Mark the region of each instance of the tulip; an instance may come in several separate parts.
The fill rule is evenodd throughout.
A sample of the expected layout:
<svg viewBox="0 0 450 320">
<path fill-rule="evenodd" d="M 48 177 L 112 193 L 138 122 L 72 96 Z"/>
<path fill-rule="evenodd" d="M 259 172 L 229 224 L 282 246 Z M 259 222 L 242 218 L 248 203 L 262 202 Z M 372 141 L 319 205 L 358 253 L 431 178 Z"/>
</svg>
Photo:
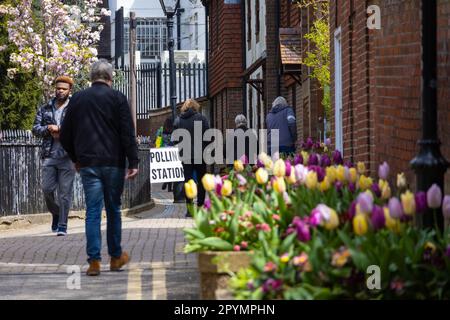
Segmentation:
<svg viewBox="0 0 450 320">
<path fill-rule="evenodd" d="M 379 178 L 383 180 L 387 180 L 388 178 L 390 169 L 388 164 L 386 163 L 388 162 L 385 162 L 379 166 L 378 173 Z"/>
<path fill-rule="evenodd" d="M 220 176 L 216 175 L 214 178 L 215 182 L 215 190 L 218 195 L 222 194 L 221 193 L 221 191 L 223 184 L 223 182 Z"/>
<path fill-rule="evenodd" d="M 381 191 L 381 198 L 385 200 L 389 199 L 391 196 L 391 189 L 389 185 L 390 184 L 385 184 Z"/>
<path fill-rule="evenodd" d="M 415 214 L 416 210 L 415 199 L 413 192 L 412 194 L 409 190 L 407 191 L 401 195 L 401 200 L 403 208 L 404 213 L 407 215 L 411 215 Z"/>
<path fill-rule="evenodd" d="M 301 266 L 308 262 L 308 256 L 307 254 L 303 252 L 300 256 L 296 256 L 293 258 L 293 262 L 294 266 Z"/>
<path fill-rule="evenodd" d="M 336 165 L 341 165 L 343 164 L 343 160 L 341 154 L 338 150 L 334 150 L 336 151 L 333 151 L 332 155 L 333 159 L 333 163 Z"/>
<path fill-rule="evenodd" d="M 196 185 L 194 180 L 192 179 L 191 179 L 186 183 L 184 184 L 186 196 L 190 199 L 194 199 L 197 195 L 197 185 Z"/>
<path fill-rule="evenodd" d="M 372 212 L 371 217 L 371 222 L 374 229 L 374 230 L 378 230 L 383 228 L 385 225 L 386 221 L 384 213 L 384 210 L 380 207 L 376 205 L 375 205 Z"/>
<path fill-rule="evenodd" d="M 308 242 L 311 238 L 311 237 L 308 225 L 302 221 L 296 225 L 297 239 L 302 242 Z"/>
<path fill-rule="evenodd" d="M 290 160 L 286 159 L 288 160 L 285 160 L 285 173 L 286 177 L 288 177 L 292 174 L 290 173 L 294 170 L 292 170 L 292 166 Z"/>
<path fill-rule="evenodd" d="M 208 210 L 211 208 L 211 201 L 209 198 L 205 199 L 203 208 L 204 207 L 207 211 Z"/>
<path fill-rule="evenodd" d="M 354 168 L 349 168 L 349 181 L 353 183 L 356 183 L 358 178 L 357 177 L 357 170 Z"/>
<path fill-rule="evenodd" d="M 265 168 L 269 170 L 271 170 L 273 167 L 273 162 L 269 157 L 264 163 Z"/>
<path fill-rule="evenodd" d="M 319 160 L 317 155 L 314 153 L 313 153 L 309 156 L 308 165 L 311 166 L 315 166 L 319 164 Z"/>
<path fill-rule="evenodd" d="M 443 215 L 446 219 L 450 219 L 450 195 L 446 195 L 444 198 L 442 207 Z"/>
<path fill-rule="evenodd" d="M 336 176 L 337 180 L 343 183 L 344 181 L 345 183 L 345 168 L 341 165 L 339 165 L 336 169 Z"/>
<path fill-rule="evenodd" d="M 233 248 L 233 251 L 240 251 L 240 249 L 241 249 L 239 245 L 235 245 Z"/>
<path fill-rule="evenodd" d="M 234 163 L 234 169 L 236 172 L 240 172 L 244 171 L 244 166 L 241 160 L 235 160 Z"/>
<path fill-rule="evenodd" d="M 446 249 L 445 256 L 450 259 L 450 244 L 449 244 Z"/>
<path fill-rule="evenodd" d="M 325 141 L 325 145 L 327 146 L 331 146 L 331 139 L 329 138 L 328 137 Z"/>
<path fill-rule="evenodd" d="M 274 190 L 278 193 L 282 193 L 286 191 L 286 185 L 284 179 L 285 178 L 280 177 L 276 177 L 272 184 Z"/>
<path fill-rule="evenodd" d="M 377 183 L 373 183 L 371 189 L 371 190 L 375 195 L 376 197 L 380 197 L 381 195 L 381 191 L 379 185 Z"/>
<path fill-rule="evenodd" d="M 325 169 L 326 175 L 327 176 L 330 183 L 334 183 L 336 179 L 336 168 L 332 166 L 330 166 Z"/>
<path fill-rule="evenodd" d="M 259 168 L 256 172 L 255 174 L 256 178 L 258 184 L 266 184 L 268 180 L 268 172 L 263 168 Z"/>
<path fill-rule="evenodd" d="M 272 161 L 276 162 L 276 161 L 280 159 L 280 155 L 278 151 L 276 151 L 272 156 Z"/>
<path fill-rule="evenodd" d="M 426 193 L 422 191 L 421 191 L 417 193 L 416 192 L 415 198 L 416 208 L 416 212 L 419 213 L 424 213 L 427 209 L 427 200 Z"/>
<path fill-rule="evenodd" d="M 323 155 L 322 155 L 320 163 L 322 167 L 326 167 L 325 168 L 330 166 L 331 165 L 331 161 L 329 157 L 327 157 L 329 156 L 325 154 Z"/>
<path fill-rule="evenodd" d="M 352 162 L 348 160 L 347 159 L 344 163 L 344 166 L 348 168 L 353 168 L 354 166 Z"/>
<path fill-rule="evenodd" d="M 231 181 L 227 180 L 225 180 L 224 179 L 223 184 L 221 191 L 222 196 L 224 196 L 226 197 L 231 195 L 232 193 L 232 185 Z"/>
<path fill-rule="evenodd" d="M 211 174 L 205 174 L 202 179 L 202 183 L 205 190 L 209 192 L 215 189 L 215 180 L 213 175 Z"/>
<path fill-rule="evenodd" d="M 331 230 L 337 228 L 339 224 L 339 218 L 335 210 L 330 208 L 329 209 L 329 219 L 327 220 L 325 220 L 324 226 L 327 230 Z"/>
<path fill-rule="evenodd" d="M 276 264 L 275 264 L 271 261 L 270 261 L 266 263 L 264 267 L 264 272 L 271 272 L 276 271 L 277 267 Z"/>
<path fill-rule="evenodd" d="M 358 162 L 357 165 L 357 170 L 360 175 L 363 175 L 365 173 L 366 169 L 365 164 L 362 162 Z"/>
<path fill-rule="evenodd" d="M 307 138 L 306 144 L 304 144 L 305 149 L 309 150 L 310 149 L 313 147 L 314 143 L 312 139 L 313 138 L 308 137 L 310 138 Z"/>
<path fill-rule="evenodd" d="M 238 180 L 240 186 L 243 186 L 247 184 L 247 180 L 240 174 L 237 174 L 236 176 Z"/>
<path fill-rule="evenodd" d="M 303 164 L 303 158 L 301 154 L 297 154 L 294 159 L 294 165 L 297 166 L 299 164 Z"/>
<path fill-rule="evenodd" d="M 248 246 L 248 242 L 244 241 L 242 241 L 240 246 L 242 247 L 240 248 L 246 249 Z"/>
<path fill-rule="evenodd" d="M 399 232 L 400 230 L 400 224 L 399 220 L 395 219 L 393 219 L 391 215 L 388 207 L 384 207 L 383 210 L 384 212 L 385 224 L 388 229 L 393 231 L 395 232 Z"/>
<path fill-rule="evenodd" d="M 401 173 L 397 175 L 397 186 L 399 189 L 403 189 L 406 188 L 407 184 L 405 175 L 403 174 L 405 173 Z"/>
<path fill-rule="evenodd" d="M 427 201 L 428 207 L 432 209 L 436 209 L 440 207 L 442 202 L 442 193 L 440 188 L 437 184 L 433 184 L 429 189 L 427 192 Z"/>
<path fill-rule="evenodd" d="M 275 163 L 273 169 L 273 174 L 278 177 L 284 177 L 286 173 L 286 167 L 285 163 L 282 159 L 278 159 Z"/>
<path fill-rule="evenodd" d="M 313 171 L 308 172 L 308 173 L 306 177 L 306 185 L 308 189 L 312 189 L 311 190 L 316 188 L 318 183 L 317 173 Z"/>
<path fill-rule="evenodd" d="M 305 165 L 308 164 L 309 158 L 309 153 L 305 151 L 301 151 L 301 155 L 303 159 L 303 162 Z"/>
<path fill-rule="evenodd" d="M 296 183 L 297 179 L 296 178 L 295 170 L 291 170 L 290 174 L 287 179 L 289 184 L 291 184 L 291 185 Z"/>
<path fill-rule="evenodd" d="M 369 177 L 364 176 L 366 175 L 361 175 L 359 181 L 359 188 L 365 191 L 366 190 L 367 190 L 372 186 L 373 182 L 371 178 Z"/>
<path fill-rule="evenodd" d="M 314 209 L 313 209 L 309 218 L 309 224 L 314 227 L 320 225 L 322 221 L 322 215 L 320 210 L 316 208 Z"/>
<path fill-rule="evenodd" d="M 319 183 L 319 190 L 323 192 L 329 190 L 331 186 L 331 185 L 328 178 L 326 176 L 323 181 Z"/>
<path fill-rule="evenodd" d="M 390 216 L 394 219 L 400 219 L 403 213 L 403 211 L 402 206 L 400 202 L 397 198 L 394 197 L 390 199 L 388 204 Z"/>
<path fill-rule="evenodd" d="M 356 185 L 353 183 L 349 183 L 348 188 L 350 192 L 355 193 L 356 189 Z"/>
<path fill-rule="evenodd" d="M 290 253 L 285 253 L 280 257 L 280 261 L 283 263 L 285 263 L 289 262 L 290 259 L 289 254 Z"/>
<path fill-rule="evenodd" d="M 248 165 L 249 164 L 249 160 L 247 156 L 244 154 L 240 157 L 239 161 L 240 160 L 244 165 Z"/>
<path fill-rule="evenodd" d="M 256 165 L 258 168 L 264 168 L 264 163 L 259 159 L 258 158 Z"/>
<path fill-rule="evenodd" d="M 369 192 L 360 193 L 357 199 L 357 203 L 359 204 L 361 212 L 363 213 L 370 214 L 368 213 L 372 212 L 373 206 L 373 202 L 374 200 L 372 194 Z"/>
<path fill-rule="evenodd" d="M 353 229 L 355 233 L 356 234 L 360 236 L 361 236 L 367 233 L 368 229 L 368 225 L 366 216 L 362 214 L 357 214 L 353 219 Z"/>
</svg>

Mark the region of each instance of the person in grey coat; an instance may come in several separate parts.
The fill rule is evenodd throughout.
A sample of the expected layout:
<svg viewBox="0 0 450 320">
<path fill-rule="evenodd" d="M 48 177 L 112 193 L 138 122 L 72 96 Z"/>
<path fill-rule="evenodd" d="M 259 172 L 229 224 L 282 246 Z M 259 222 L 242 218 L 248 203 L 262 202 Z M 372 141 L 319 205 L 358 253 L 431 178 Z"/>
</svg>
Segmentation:
<svg viewBox="0 0 450 320">
<path fill-rule="evenodd" d="M 279 130 L 278 139 L 279 153 L 285 153 L 290 154 L 295 153 L 295 150 L 297 138 L 297 130 L 295 113 L 292 107 L 290 107 L 284 97 L 279 96 L 273 101 L 271 110 L 270 111 L 266 118 L 266 123 L 268 131 L 268 153 L 276 152 L 276 150 L 272 150 L 272 148 L 276 148 L 276 144 L 274 130 Z"/>
</svg>

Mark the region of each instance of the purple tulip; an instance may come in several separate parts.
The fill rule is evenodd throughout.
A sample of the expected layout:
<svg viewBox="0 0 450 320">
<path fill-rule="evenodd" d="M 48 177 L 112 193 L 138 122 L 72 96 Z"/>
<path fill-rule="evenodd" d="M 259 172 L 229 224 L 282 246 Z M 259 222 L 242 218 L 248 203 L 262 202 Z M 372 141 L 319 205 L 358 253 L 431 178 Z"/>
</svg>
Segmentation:
<svg viewBox="0 0 450 320">
<path fill-rule="evenodd" d="M 329 138 L 328 137 L 325 141 L 325 145 L 328 146 L 332 145 L 331 144 L 331 139 Z"/>
<path fill-rule="evenodd" d="M 379 186 L 378 183 L 373 183 L 371 188 L 372 192 L 377 196 L 375 197 L 381 197 L 381 191 Z"/>
<path fill-rule="evenodd" d="M 358 198 L 357 196 L 357 201 L 360 207 L 360 210 L 364 213 L 368 213 L 372 212 L 373 206 L 373 199 L 372 195 L 366 192 L 359 194 Z"/>
<path fill-rule="evenodd" d="M 320 144 L 321 143 L 317 142 L 313 144 L 313 149 L 319 149 L 320 148 Z"/>
<path fill-rule="evenodd" d="M 385 162 L 379 166 L 378 172 L 379 178 L 383 180 L 387 180 L 389 175 L 390 168 L 387 162 Z"/>
<path fill-rule="evenodd" d="M 320 163 L 321 161 L 321 166 L 323 167 L 327 167 L 331 166 L 331 161 L 328 155 L 324 154 L 325 155 L 322 155 L 321 159 Z"/>
<path fill-rule="evenodd" d="M 290 160 L 286 159 L 288 160 L 285 160 L 285 176 L 288 177 L 291 175 L 292 166 Z"/>
<path fill-rule="evenodd" d="M 308 242 L 311 238 L 309 227 L 307 224 L 302 221 L 296 225 L 297 238 L 299 241 L 304 242 Z"/>
<path fill-rule="evenodd" d="M 306 150 L 310 150 L 313 146 L 313 144 L 314 144 L 312 139 L 309 137 L 306 142 L 305 147 Z"/>
<path fill-rule="evenodd" d="M 385 218 L 383 208 L 380 207 L 376 205 L 373 208 L 371 216 L 371 222 L 374 229 L 374 230 L 378 230 L 384 228 L 385 224 Z"/>
<path fill-rule="evenodd" d="M 321 225 L 320 224 L 322 220 L 322 215 L 320 211 L 316 208 L 314 209 L 313 209 L 309 218 L 309 221 L 308 221 L 311 226 L 315 227 L 319 225 Z"/>
<path fill-rule="evenodd" d="M 249 164 L 249 160 L 247 156 L 244 154 L 240 157 L 240 159 L 244 165 L 248 165 Z"/>
<path fill-rule="evenodd" d="M 343 160 L 340 152 L 338 151 L 340 150 L 337 150 L 333 151 L 332 155 L 333 159 L 333 163 L 336 165 L 339 165 L 343 163 Z"/>
<path fill-rule="evenodd" d="M 447 195 L 444 197 L 442 211 L 443 211 L 443 215 L 446 219 L 450 219 L 450 195 Z"/>
<path fill-rule="evenodd" d="M 335 188 L 338 193 L 341 193 L 342 191 L 343 186 L 342 182 L 338 181 L 336 181 L 335 184 Z"/>
<path fill-rule="evenodd" d="M 220 195 L 221 195 L 221 191 L 223 183 L 222 179 L 218 176 L 216 175 L 214 179 L 215 179 L 215 189 L 217 194 Z"/>
<path fill-rule="evenodd" d="M 315 165 L 309 167 L 309 170 L 316 172 L 318 178 L 318 182 L 322 182 L 324 179 L 326 175 L 326 173 L 325 169 L 319 166 Z"/>
<path fill-rule="evenodd" d="M 445 255 L 450 259 L 450 245 L 448 245 L 446 249 Z"/>
<path fill-rule="evenodd" d="M 402 206 L 400 202 L 397 198 L 394 197 L 390 199 L 388 204 L 390 215 L 393 219 L 399 219 L 402 217 L 403 211 Z"/>
<path fill-rule="evenodd" d="M 303 164 L 303 158 L 301 154 L 297 154 L 294 159 L 294 164 L 295 166 L 299 164 Z"/>
<path fill-rule="evenodd" d="M 207 211 L 208 210 L 211 208 L 211 201 L 208 197 L 207 199 L 205 199 L 204 203 L 204 207 Z"/>
<path fill-rule="evenodd" d="M 281 289 L 282 285 L 282 280 L 277 279 L 279 280 L 271 279 L 266 280 L 264 284 L 263 285 L 263 292 L 266 293 L 273 291 L 278 291 Z"/>
<path fill-rule="evenodd" d="M 353 183 L 349 183 L 348 188 L 350 192 L 354 193 L 356 190 L 356 185 Z"/>
<path fill-rule="evenodd" d="M 437 184 L 433 184 L 427 192 L 427 203 L 429 208 L 434 209 L 440 208 L 442 203 L 442 193 L 440 188 Z"/>
<path fill-rule="evenodd" d="M 308 165 L 310 166 L 314 166 L 318 165 L 319 161 L 317 155 L 314 153 L 313 153 L 309 156 Z"/>
<path fill-rule="evenodd" d="M 351 204 L 350 208 L 348 214 L 349 212 L 349 218 L 352 219 L 353 219 L 356 214 L 356 209 L 357 201 L 353 201 Z"/>
<path fill-rule="evenodd" d="M 416 212 L 417 213 L 424 213 L 427 209 L 427 197 L 425 192 L 422 191 L 415 194 Z"/>
<path fill-rule="evenodd" d="M 259 159 L 258 159 L 256 164 L 258 168 L 264 168 L 265 166 L 263 162 Z"/>
</svg>

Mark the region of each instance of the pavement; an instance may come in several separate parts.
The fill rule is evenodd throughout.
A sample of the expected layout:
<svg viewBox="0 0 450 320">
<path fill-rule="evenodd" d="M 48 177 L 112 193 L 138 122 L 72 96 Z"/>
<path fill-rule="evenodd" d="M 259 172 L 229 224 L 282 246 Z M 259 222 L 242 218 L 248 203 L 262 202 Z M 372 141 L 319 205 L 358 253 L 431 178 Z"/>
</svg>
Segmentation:
<svg viewBox="0 0 450 320">
<path fill-rule="evenodd" d="M 85 249 L 84 219 L 69 219 L 68 236 L 58 237 L 50 231 L 50 225 L 36 225 L 14 230 L 5 230 L 0 232 L 0 300 L 9 300 L 74 299 L 123 300 L 184 299 L 188 300 L 199 299 L 199 278 L 196 254 L 184 254 L 183 249 L 186 243 L 182 229 L 192 225 L 192 219 L 184 217 L 186 210 L 185 204 L 173 204 L 172 194 L 161 190 L 161 185 L 154 185 L 152 195 L 155 202 L 155 208 L 130 217 L 122 217 L 122 248 L 131 255 L 131 262 L 120 272 L 109 272 L 109 258 L 106 245 L 106 219 L 102 220 L 102 257 L 101 274 L 97 277 L 89 277 L 84 274 L 88 267 Z"/>
</svg>

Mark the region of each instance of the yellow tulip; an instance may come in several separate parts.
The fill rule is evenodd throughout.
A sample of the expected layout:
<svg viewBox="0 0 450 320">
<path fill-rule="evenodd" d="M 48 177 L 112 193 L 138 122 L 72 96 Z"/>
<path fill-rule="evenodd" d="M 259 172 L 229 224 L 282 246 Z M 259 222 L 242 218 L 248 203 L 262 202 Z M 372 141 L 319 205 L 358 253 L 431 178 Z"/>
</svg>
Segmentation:
<svg viewBox="0 0 450 320">
<path fill-rule="evenodd" d="M 273 166 L 273 161 L 269 158 L 268 157 L 264 163 L 266 169 L 271 170 Z"/>
<path fill-rule="evenodd" d="M 366 169 L 365 164 L 362 162 L 358 162 L 357 165 L 358 172 L 361 176 L 362 175 L 365 173 Z"/>
<path fill-rule="evenodd" d="M 190 199 L 194 199 L 197 195 L 197 185 L 196 185 L 194 180 L 191 179 L 191 180 L 184 184 L 186 196 Z"/>
<path fill-rule="evenodd" d="M 360 189 L 365 190 L 363 191 L 370 189 L 370 186 L 371 188 L 373 182 L 371 178 L 369 177 L 364 176 L 366 175 L 361 175 L 359 181 L 359 185 Z"/>
<path fill-rule="evenodd" d="M 339 165 L 336 170 L 336 176 L 337 180 L 343 183 L 345 180 L 345 168 L 341 165 Z"/>
<path fill-rule="evenodd" d="M 309 157 L 309 153 L 305 151 L 301 151 L 301 154 L 303 159 L 303 163 L 306 165 L 308 163 Z"/>
<path fill-rule="evenodd" d="M 279 177 L 283 177 L 285 176 L 286 168 L 284 160 L 280 159 L 278 159 L 275 163 L 273 168 L 273 172 L 275 176 Z"/>
<path fill-rule="evenodd" d="M 400 230 L 400 221 L 396 219 L 393 219 L 390 215 L 389 209 L 388 207 L 384 207 L 385 224 L 388 229 L 390 230 L 398 233 Z"/>
<path fill-rule="evenodd" d="M 266 184 L 268 180 L 268 172 L 263 168 L 259 168 L 256 172 L 255 174 L 256 178 L 258 184 Z"/>
<path fill-rule="evenodd" d="M 295 170 L 293 169 L 292 168 L 290 176 L 287 179 L 289 184 L 295 184 L 296 182 Z"/>
<path fill-rule="evenodd" d="M 400 190 L 401 189 L 405 188 L 407 184 L 405 175 L 403 174 L 405 173 L 401 173 L 397 175 L 397 186 Z"/>
<path fill-rule="evenodd" d="M 412 194 L 409 190 L 407 191 L 401 195 L 401 201 L 403 209 L 405 214 L 410 215 L 411 215 L 415 214 L 416 210 L 415 197 L 413 193 Z"/>
<path fill-rule="evenodd" d="M 332 166 L 326 168 L 326 176 L 327 176 L 330 183 L 334 183 L 336 179 L 336 168 Z"/>
<path fill-rule="evenodd" d="M 241 160 L 235 160 L 234 163 L 234 170 L 237 172 L 242 172 L 244 170 L 244 166 Z"/>
<path fill-rule="evenodd" d="M 353 229 L 355 233 L 356 234 L 360 236 L 366 234 L 368 230 L 368 224 L 366 216 L 363 214 L 356 214 L 354 218 L 353 219 Z"/>
<path fill-rule="evenodd" d="M 381 198 L 387 200 L 391 198 L 391 189 L 388 183 L 386 183 L 381 190 Z"/>
<path fill-rule="evenodd" d="M 232 191 L 232 185 L 231 181 L 227 180 L 224 180 L 223 183 L 221 190 L 221 192 L 222 196 L 226 196 L 224 197 L 231 195 Z"/>
<path fill-rule="evenodd" d="M 330 216 L 329 214 L 329 219 L 325 221 L 324 226 L 327 230 L 332 230 L 338 227 L 339 223 L 339 218 L 335 210 L 331 208 L 329 208 L 330 212 L 329 210 Z"/>
<path fill-rule="evenodd" d="M 205 174 L 202 179 L 202 182 L 203 186 L 206 191 L 211 191 L 215 189 L 215 185 L 214 176 L 211 174 Z"/>
<path fill-rule="evenodd" d="M 331 185 L 327 176 L 325 176 L 323 181 L 319 183 L 319 188 L 322 192 L 326 191 L 330 189 Z"/>
<path fill-rule="evenodd" d="M 350 168 L 349 170 L 350 182 L 355 183 L 356 183 L 358 177 L 357 176 L 357 170 L 354 168 Z"/>
<path fill-rule="evenodd" d="M 285 179 L 281 177 L 277 177 L 273 182 L 273 189 L 278 193 L 284 193 L 282 192 L 286 191 L 286 185 L 284 180 Z"/>
<path fill-rule="evenodd" d="M 313 171 L 309 171 L 306 177 L 306 181 L 305 182 L 308 189 L 314 189 L 317 187 L 318 181 L 317 173 Z"/>
</svg>

